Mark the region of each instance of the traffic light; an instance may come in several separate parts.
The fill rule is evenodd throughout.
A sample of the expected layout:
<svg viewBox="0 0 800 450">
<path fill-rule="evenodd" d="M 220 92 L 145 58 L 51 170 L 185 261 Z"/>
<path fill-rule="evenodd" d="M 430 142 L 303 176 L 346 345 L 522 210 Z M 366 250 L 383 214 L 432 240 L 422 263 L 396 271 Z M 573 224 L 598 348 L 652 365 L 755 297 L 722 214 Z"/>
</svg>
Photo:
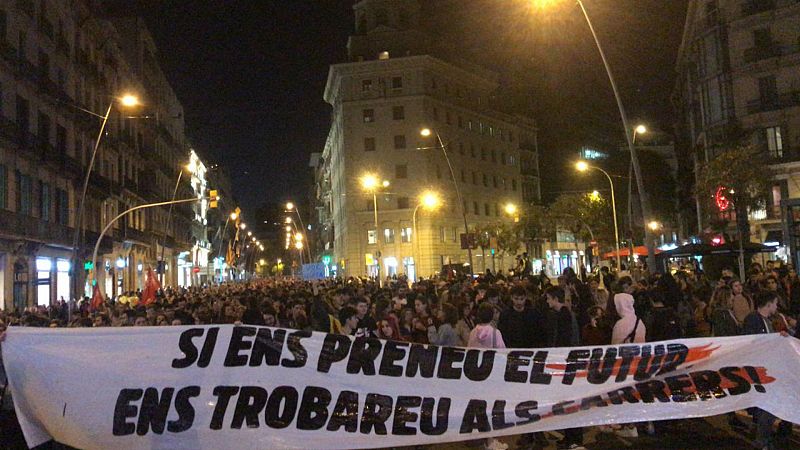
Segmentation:
<svg viewBox="0 0 800 450">
<path fill-rule="evenodd" d="M 219 198 L 217 190 L 210 190 L 209 197 L 210 201 L 209 206 L 209 208 L 217 208 L 218 206 L 218 202 Z"/>
</svg>

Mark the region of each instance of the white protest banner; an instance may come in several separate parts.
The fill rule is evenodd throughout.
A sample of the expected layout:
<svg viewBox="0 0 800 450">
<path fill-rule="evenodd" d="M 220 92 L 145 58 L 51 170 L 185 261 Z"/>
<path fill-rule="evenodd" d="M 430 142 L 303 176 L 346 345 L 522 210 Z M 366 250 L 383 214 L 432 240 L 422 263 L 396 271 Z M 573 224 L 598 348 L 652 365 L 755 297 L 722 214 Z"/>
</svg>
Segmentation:
<svg viewBox="0 0 800 450">
<path fill-rule="evenodd" d="M 28 444 L 34 446 L 52 439 L 82 449 L 361 448 L 419 445 L 602 424 L 707 416 L 758 406 L 785 420 L 800 423 L 800 341 L 775 334 L 614 346 L 552 349 L 490 350 L 442 347 L 261 327 L 223 325 L 217 326 L 68 329 L 10 328 L 2 351 L 16 410 Z"/>
</svg>

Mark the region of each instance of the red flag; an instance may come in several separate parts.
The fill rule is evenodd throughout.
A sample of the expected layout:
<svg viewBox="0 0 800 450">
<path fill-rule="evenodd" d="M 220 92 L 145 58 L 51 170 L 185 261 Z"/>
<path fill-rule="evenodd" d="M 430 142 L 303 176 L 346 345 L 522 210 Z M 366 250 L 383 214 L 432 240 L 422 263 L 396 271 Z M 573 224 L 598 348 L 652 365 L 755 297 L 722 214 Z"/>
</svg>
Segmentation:
<svg viewBox="0 0 800 450">
<path fill-rule="evenodd" d="M 93 295 L 90 304 L 90 310 L 94 311 L 100 308 L 104 303 L 104 298 L 99 287 L 96 283 L 93 288 Z"/>
<path fill-rule="evenodd" d="M 156 293 L 161 287 L 161 286 L 157 278 L 153 273 L 151 267 L 148 267 L 146 274 L 145 288 L 142 293 L 141 304 L 148 305 L 155 302 L 156 298 Z"/>
</svg>

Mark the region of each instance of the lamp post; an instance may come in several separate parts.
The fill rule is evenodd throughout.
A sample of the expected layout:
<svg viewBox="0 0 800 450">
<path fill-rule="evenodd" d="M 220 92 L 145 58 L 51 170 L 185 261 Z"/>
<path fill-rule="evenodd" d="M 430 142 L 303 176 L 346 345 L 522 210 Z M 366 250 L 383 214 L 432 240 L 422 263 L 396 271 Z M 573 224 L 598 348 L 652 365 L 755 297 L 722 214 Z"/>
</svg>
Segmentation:
<svg viewBox="0 0 800 450">
<path fill-rule="evenodd" d="M 381 240 L 379 230 L 377 196 L 377 192 L 380 187 L 386 188 L 390 184 L 388 180 L 379 181 L 378 177 L 371 174 L 367 174 L 361 177 L 361 184 L 365 191 L 366 191 L 372 195 L 373 203 L 373 211 L 375 232 L 376 244 L 376 259 L 377 275 L 379 287 L 382 287 L 381 258 L 382 258 L 381 249 Z"/>
<path fill-rule="evenodd" d="M 644 185 L 637 152 L 633 140 L 633 133 L 631 133 L 627 116 L 611 69 L 587 11 L 582 0 L 575 0 L 580 8 L 588 26 L 600 55 L 615 98 L 624 130 L 627 143 L 630 153 L 632 166 L 636 177 L 637 187 L 640 197 L 640 201 L 642 212 L 646 222 L 652 217 L 650 203 Z M 655 270 L 655 250 L 654 242 L 651 231 L 645 224 L 644 228 L 646 244 L 648 252 L 647 260 L 648 270 Z M 555 2 L 550 0 L 533 0 L 534 5 L 544 8 Z"/>
<path fill-rule="evenodd" d="M 467 222 L 465 205 L 457 182 L 451 162 L 447 153 L 446 145 L 444 144 L 438 131 L 433 130 L 429 128 L 424 128 L 420 131 L 420 135 L 424 137 L 428 137 L 435 134 L 438 144 L 447 163 L 454 188 L 456 192 L 458 202 L 460 206 L 464 227 L 464 231 L 466 235 L 469 235 L 468 223 Z M 473 259 L 471 246 L 467 246 L 468 253 L 469 267 L 471 278 L 474 274 Z"/>
<path fill-rule="evenodd" d="M 220 241 L 218 253 L 217 258 L 221 258 L 221 253 L 226 231 L 230 220 L 236 221 L 239 216 L 237 212 L 233 212 L 228 215 L 220 237 Z M 221 264 L 220 275 L 223 281 L 225 276 L 223 269 Z"/>
<path fill-rule="evenodd" d="M 302 218 L 299 212 L 299 208 L 292 202 L 287 202 L 285 206 L 286 208 L 286 212 L 290 213 L 294 212 L 299 220 L 300 227 L 303 231 L 302 233 L 307 237 L 305 225 L 303 223 Z M 309 264 L 312 260 L 312 259 L 309 245 L 306 245 L 306 250 Z"/>
<path fill-rule="evenodd" d="M 168 215 L 164 231 L 164 239 L 162 243 L 161 248 L 159 260 L 165 264 L 164 259 L 165 249 L 167 237 L 170 229 L 173 208 L 174 204 L 172 202 L 169 206 Z M 179 172 L 173 192 L 171 199 L 173 202 L 177 195 L 180 184 L 184 170 L 184 167 L 180 167 Z M 159 273 L 160 283 L 164 284 L 165 273 Z M 185 168 L 191 172 L 191 167 L 187 167 Z"/>
<path fill-rule="evenodd" d="M 201 197 L 199 198 L 195 198 L 176 200 L 140 205 L 130 208 L 114 217 L 112 220 L 107 223 L 99 235 L 95 244 L 92 256 L 92 270 L 96 271 L 96 262 L 97 256 L 101 242 L 105 234 L 113 225 L 117 221 L 121 218 L 134 211 L 147 208 L 177 204 L 187 203 L 200 201 L 208 197 Z"/>
<path fill-rule="evenodd" d="M 576 169 L 581 172 L 584 172 L 593 169 L 597 170 L 603 173 L 609 182 L 611 191 L 612 207 L 613 220 L 615 237 L 616 260 L 618 273 L 621 269 L 621 260 L 619 242 L 619 237 L 615 198 L 615 194 L 613 181 L 609 174 L 604 170 L 596 166 L 592 166 L 584 161 L 580 161 L 576 163 Z"/>
<path fill-rule="evenodd" d="M 427 191 L 420 195 L 419 201 L 412 213 L 412 258 L 414 258 L 416 268 L 417 260 L 419 242 L 419 237 L 417 229 L 416 215 L 419 208 L 422 207 L 427 210 L 432 211 L 439 207 L 442 203 L 439 195 L 432 191 Z M 418 278 L 415 269 L 415 280 Z"/>
<path fill-rule="evenodd" d="M 138 98 L 131 94 L 126 94 L 119 98 L 113 98 L 109 104 L 106 112 L 104 116 L 99 116 L 98 114 L 90 113 L 103 119 L 101 126 L 96 139 L 83 182 L 81 194 L 78 204 L 78 208 L 75 223 L 75 230 L 72 243 L 72 274 L 73 294 L 76 302 L 79 296 L 76 269 L 78 265 L 78 248 L 80 236 L 83 226 L 83 219 L 86 195 L 89 181 L 101 140 L 112 109 L 115 103 L 118 102 L 124 107 L 128 108 L 136 106 L 140 104 Z M 68 305 L 68 312 L 69 318 L 71 321 L 71 301 Z"/>
</svg>

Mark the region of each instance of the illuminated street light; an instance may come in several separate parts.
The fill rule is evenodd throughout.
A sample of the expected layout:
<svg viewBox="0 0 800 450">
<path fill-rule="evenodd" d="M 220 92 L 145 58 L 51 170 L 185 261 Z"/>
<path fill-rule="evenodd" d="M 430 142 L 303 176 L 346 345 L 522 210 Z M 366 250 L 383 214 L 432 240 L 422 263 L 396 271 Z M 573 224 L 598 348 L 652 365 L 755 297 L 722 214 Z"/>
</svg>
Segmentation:
<svg viewBox="0 0 800 450">
<path fill-rule="evenodd" d="M 285 231 L 290 232 L 291 232 L 292 229 L 291 226 L 287 225 L 285 228 Z"/>
<path fill-rule="evenodd" d="M 247 229 L 245 228 L 247 227 L 245 223 L 241 223 L 239 227 L 240 227 L 241 230 Z"/>
<path fill-rule="evenodd" d="M 292 222 L 292 218 L 290 217 L 286 217 L 284 223 L 289 224 L 293 223 Z"/>
<path fill-rule="evenodd" d="M 433 210 L 441 206 L 442 202 L 441 198 L 436 192 L 430 191 L 425 191 L 420 197 L 420 203 L 424 208 L 429 210 Z"/>
<path fill-rule="evenodd" d="M 635 129 L 636 133 L 640 134 L 644 134 L 647 133 L 647 129 L 645 125 L 639 124 Z"/>
<path fill-rule="evenodd" d="M 424 137 L 428 137 L 431 136 L 432 132 L 430 128 L 422 128 L 424 129 L 420 130 L 420 135 Z"/>
<path fill-rule="evenodd" d="M 124 94 L 120 99 L 120 104 L 123 106 L 128 107 L 132 107 L 137 106 L 140 104 L 137 96 L 130 94 Z"/>
<path fill-rule="evenodd" d="M 377 177 L 371 174 L 367 174 L 361 177 L 361 183 L 362 187 L 366 190 L 373 190 L 378 186 L 379 182 Z"/>
<path fill-rule="evenodd" d="M 299 250 L 302 250 L 304 246 L 303 243 L 304 242 L 299 241 L 295 243 L 295 248 Z"/>
<path fill-rule="evenodd" d="M 600 200 L 601 199 L 599 191 L 595 190 L 588 194 L 589 199 L 594 202 L 596 202 Z"/>
<path fill-rule="evenodd" d="M 294 204 L 291 202 L 287 202 L 286 205 L 286 209 L 290 211 L 294 209 Z"/>
<path fill-rule="evenodd" d="M 648 224 L 647 225 L 650 230 L 655 231 L 659 230 L 662 226 L 658 221 L 653 220 L 653 221 L 648 222 Z"/>
<path fill-rule="evenodd" d="M 296 241 L 302 241 L 303 239 L 303 235 L 300 233 L 296 233 L 294 237 Z"/>
<path fill-rule="evenodd" d="M 253 232 L 252 234 L 252 231 L 248 231 L 247 234 L 248 237 L 252 236 Z"/>
<path fill-rule="evenodd" d="M 516 205 L 512 203 L 509 203 L 504 206 L 504 210 L 507 215 L 513 216 L 517 214 L 518 209 Z"/>
<path fill-rule="evenodd" d="M 613 181 L 609 174 L 604 170 L 595 166 L 591 166 L 585 161 L 578 161 L 575 165 L 576 170 L 583 172 L 593 169 L 597 170 L 604 174 L 610 185 L 613 220 L 614 226 L 615 240 L 617 271 L 621 270 L 621 258 L 619 244 L 619 239 L 617 215 L 616 209 L 614 187 Z"/>
<path fill-rule="evenodd" d="M 235 221 L 237 219 L 238 215 L 236 212 L 232 212 L 229 217 L 230 217 L 230 220 L 234 220 Z"/>
</svg>

